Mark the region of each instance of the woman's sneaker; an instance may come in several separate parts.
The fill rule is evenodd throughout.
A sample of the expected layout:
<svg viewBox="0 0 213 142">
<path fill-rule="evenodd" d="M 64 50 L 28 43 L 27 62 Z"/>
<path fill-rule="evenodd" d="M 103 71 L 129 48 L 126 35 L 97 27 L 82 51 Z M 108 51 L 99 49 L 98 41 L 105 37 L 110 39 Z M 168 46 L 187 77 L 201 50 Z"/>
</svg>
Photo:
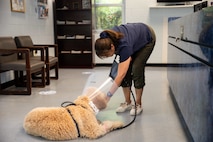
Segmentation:
<svg viewBox="0 0 213 142">
<path fill-rule="evenodd" d="M 126 101 L 125 103 L 121 103 L 121 104 L 116 110 L 116 112 L 124 112 L 131 109 L 132 107 L 131 103 L 129 104 L 128 105 Z"/>
<path fill-rule="evenodd" d="M 135 115 L 135 107 L 136 109 L 136 115 L 140 114 L 143 110 L 142 106 L 138 104 L 137 103 L 136 108 L 133 104 L 131 111 L 130 110 L 130 115 Z"/>
</svg>

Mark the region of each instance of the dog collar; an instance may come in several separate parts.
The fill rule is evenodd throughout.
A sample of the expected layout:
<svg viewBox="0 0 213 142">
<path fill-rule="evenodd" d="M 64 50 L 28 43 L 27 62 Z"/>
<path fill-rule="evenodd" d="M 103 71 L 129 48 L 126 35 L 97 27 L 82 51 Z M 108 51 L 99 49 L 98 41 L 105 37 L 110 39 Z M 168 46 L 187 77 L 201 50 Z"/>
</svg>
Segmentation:
<svg viewBox="0 0 213 142">
<path fill-rule="evenodd" d="M 89 103 L 89 104 L 95 113 L 97 115 L 99 111 L 99 110 L 91 100 Z"/>
</svg>

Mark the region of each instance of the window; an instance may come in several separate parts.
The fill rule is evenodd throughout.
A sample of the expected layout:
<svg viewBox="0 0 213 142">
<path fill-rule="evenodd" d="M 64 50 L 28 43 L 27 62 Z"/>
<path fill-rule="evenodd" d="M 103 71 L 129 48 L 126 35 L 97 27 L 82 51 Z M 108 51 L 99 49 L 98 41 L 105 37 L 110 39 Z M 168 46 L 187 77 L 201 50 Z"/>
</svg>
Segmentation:
<svg viewBox="0 0 213 142">
<path fill-rule="evenodd" d="M 94 0 L 94 19 L 95 19 L 94 24 L 95 30 L 97 30 L 110 29 L 116 25 L 120 25 L 120 24 L 124 23 L 124 0 Z"/>
</svg>

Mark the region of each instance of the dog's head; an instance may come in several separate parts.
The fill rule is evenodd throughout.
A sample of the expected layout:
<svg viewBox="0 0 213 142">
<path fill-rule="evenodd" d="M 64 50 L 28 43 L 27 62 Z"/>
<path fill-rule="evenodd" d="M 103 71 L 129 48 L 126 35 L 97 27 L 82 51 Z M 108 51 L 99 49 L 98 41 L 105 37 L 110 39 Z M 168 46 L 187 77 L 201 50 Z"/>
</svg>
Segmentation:
<svg viewBox="0 0 213 142">
<path fill-rule="evenodd" d="M 88 96 L 88 97 L 94 104 L 99 110 L 105 109 L 107 106 L 106 94 L 100 91 L 101 90 L 96 90 L 98 89 L 94 87 L 91 87 L 87 88 L 87 89 L 84 95 Z"/>
</svg>

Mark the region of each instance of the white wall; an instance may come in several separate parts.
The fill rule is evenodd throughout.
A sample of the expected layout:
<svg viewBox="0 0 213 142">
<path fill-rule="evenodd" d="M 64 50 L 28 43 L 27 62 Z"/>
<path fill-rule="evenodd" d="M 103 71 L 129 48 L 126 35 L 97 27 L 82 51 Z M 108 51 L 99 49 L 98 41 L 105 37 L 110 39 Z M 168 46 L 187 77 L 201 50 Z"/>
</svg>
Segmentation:
<svg viewBox="0 0 213 142">
<path fill-rule="evenodd" d="M 29 35 L 32 37 L 33 43 L 38 44 L 36 43 L 45 44 L 50 44 L 54 43 L 54 38 L 53 19 L 52 4 L 52 0 L 48 0 L 49 14 L 48 18 L 46 19 L 40 19 L 38 18 L 37 9 L 36 10 L 37 6 L 36 0 L 25 0 L 26 5 L 26 9 L 25 13 L 13 12 L 11 12 L 10 5 L 10 0 L 0 0 L 0 36 L 12 36 L 12 37 L 20 35 Z M 1 73 L 0 76 L 1 82 L 4 82 L 13 78 L 13 74 L 11 72 L 7 72 L 5 73 Z M 50 53 L 51 55 L 51 50 Z"/>
<path fill-rule="evenodd" d="M 125 17 L 126 23 L 141 22 L 145 23 L 150 25 L 149 20 L 149 7 L 152 5 L 156 5 L 156 1 L 158 0 L 126 0 L 125 3 L 126 3 L 125 7 L 126 11 L 125 12 L 126 16 Z M 112 63 L 114 57 L 109 58 L 105 59 L 99 59 L 96 55 L 95 58 L 95 62 L 98 63 Z M 94 40 L 99 37 L 99 33 L 96 33 L 94 37 L 96 38 Z M 159 63 L 161 62 L 161 59 L 159 60 L 154 60 Z M 151 57 L 152 58 L 155 56 Z M 158 57 L 160 58 L 162 57 Z"/>
<path fill-rule="evenodd" d="M 26 13 L 11 12 L 10 5 L 10 0 L 0 0 L 0 36 L 8 36 L 27 35 L 31 35 L 32 39 L 35 44 L 39 43 L 43 44 L 47 43 L 50 44 L 54 43 L 54 30 L 53 17 L 52 0 L 48 0 L 49 14 L 48 19 L 39 19 L 37 11 L 37 0 L 25 0 L 26 4 Z M 157 40 L 155 48 L 152 55 L 148 61 L 148 63 L 167 63 L 167 18 L 173 16 L 183 16 L 187 14 L 192 13 L 192 8 L 160 8 L 152 7 L 157 5 L 156 0 L 126 0 L 126 8 L 125 15 L 126 23 L 131 22 L 143 22 L 153 27 L 156 33 Z M 113 58 L 114 57 L 102 60 L 95 56 L 95 63 L 112 63 Z M 1 80 L 5 81 L 12 76 L 10 73 L 1 74 Z M 94 40 L 100 35 L 96 32 L 94 35 Z"/>
<path fill-rule="evenodd" d="M 50 43 L 48 44 L 54 43 L 54 38 L 53 17 L 52 4 L 52 0 L 48 0 L 49 12 L 49 17 L 46 19 L 38 19 L 36 8 L 36 0 L 25 0 L 26 4 L 26 12 L 24 13 L 11 12 L 10 7 L 10 0 L 0 0 L 0 25 L 1 29 L 0 32 L 0 36 L 7 36 L 26 35 L 30 35 L 32 38 L 34 43 Z M 167 63 L 167 18 L 173 16 L 183 16 L 193 12 L 193 7 L 189 8 L 152 8 L 157 5 L 156 0 L 126 0 L 126 12 L 125 10 L 126 15 L 125 20 L 126 18 L 126 23 L 131 22 L 143 22 L 153 27 L 156 33 L 157 38 L 157 42 L 153 53 L 147 63 Z M 95 56 L 95 63 L 111 63 L 114 58 L 106 59 L 102 60 Z M 94 35 L 94 41 L 100 35 L 96 33 Z"/>
<path fill-rule="evenodd" d="M 126 15 L 125 20 L 126 18 L 126 23 L 137 22 L 142 22 L 147 24 L 151 26 L 155 30 L 157 39 L 155 48 L 149 60 L 148 59 L 148 63 L 167 63 L 167 21 L 168 17 L 180 17 L 189 14 L 193 12 L 193 6 L 187 7 L 189 6 L 174 8 L 176 7 L 155 7 L 159 4 L 156 3 L 157 0 L 126 0 L 126 12 L 125 10 Z M 95 63 L 112 63 L 113 57 L 108 59 L 101 60 L 96 55 L 95 59 Z M 98 33 L 96 33 L 94 37 L 98 39 Z"/>
<path fill-rule="evenodd" d="M 37 5 L 36 0 L 25 0 L 26 4 L 26 13 L 11 12 L 10 5 L 10 0 L 0 0 L 0 36 L 8 36 L 27 35 L 31 36 L 35 44 L 39 43 L 43 44 L 47 43 L 50 44 L 54 43 L 54 30 L 53 17 L 52 0 L 48 0 L 49 14 L 48 19 L 39 19 L 37 15 Z M 143 22 L 153 27 L 156 33 L 157 40 L 155 48 L 152 55 L 148 61 L 148 63 L 167 63 L 167 18 L 172 17 L 183 16 L 192 13 L 194 7 L 172 8 L 164 8 L 154 7 L 157 5 L 156 0 L 126 0 L 126 12 L 125 10 L 126 15 L 125 20 L 126 18 L 126 23 L 131 22 Z M 95 56 L 95 63 L 112 63 L 113 57 L 111 58 L 102 60 Z M 12 76 L 10 73 L 1 74 L 1 80 L 6 80 Z M 94 35 L 94 41 L 100 35 L 96 33 Z M 210 4 L 213 0 L 208 0 Z"/>
<path fill-rule="evenodd" d="M 54 43 L 54 38 L 53 19 L 52 4 L 52 0 L 48 0 L 49 11 L 49 15 L 47 19 L 39 19 L 37 15 L 37 5 L 36 0 L 25 0 L 26 5 L 26 9 L 25 13 L 13 12 L 11 12 L 10 5 L 10 0 L 0 0 L 0 36 L 14 36 L 12 37 L 19 35 L 30 35 L 32 38 L 34 43 L 50 43 Z"/>
</svg>

